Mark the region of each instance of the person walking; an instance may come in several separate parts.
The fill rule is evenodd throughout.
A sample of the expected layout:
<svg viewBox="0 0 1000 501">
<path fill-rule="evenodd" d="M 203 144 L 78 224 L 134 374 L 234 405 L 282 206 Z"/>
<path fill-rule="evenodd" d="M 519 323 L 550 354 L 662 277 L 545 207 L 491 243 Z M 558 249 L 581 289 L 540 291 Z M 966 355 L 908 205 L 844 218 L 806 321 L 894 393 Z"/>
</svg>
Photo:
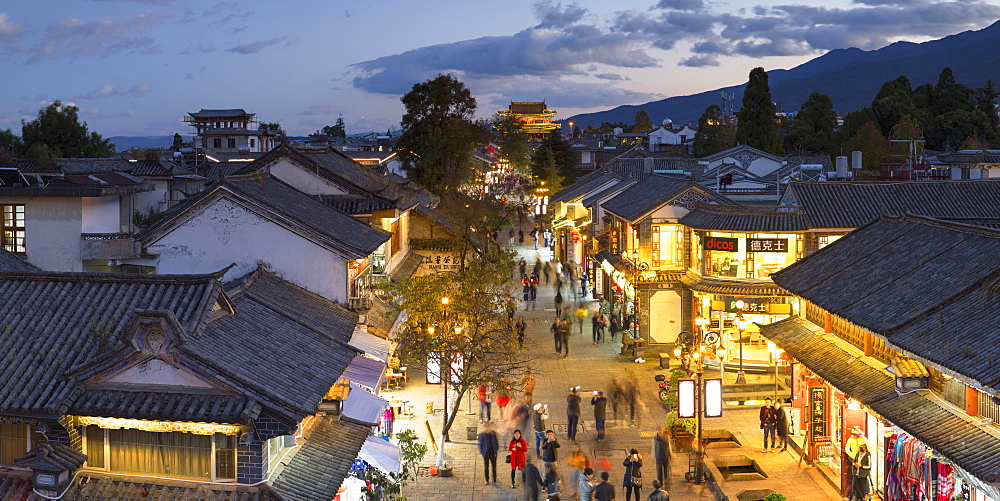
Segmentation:
<svg viewBox="0 0 1000 501">
<path fill-rule="evenodd" d="M 651 483 L 653 490 L 649 496 L 647 497 L 647 501 L 669 501 L 669 494 L 661 488 L 663 484 L 657 480 L 653 480 Z"/>
<path fill-rule="evenodd" d="M 570 393 L 567 397 L 567 410 L 568 428 L 567 435 L 570 440 L 576 441 L 577 429 L 581 411 L 580 409 L 581 399 L 578 393 L 579 387 L 578 386 L 570 388 Z"/>
<path fill-rule="evenodd" d="M 541 263 L 539 259 L 536 259 L 533 265 L 532 272 L 536 277 L 540 276 L 542 273 L 542 267 Z"/>
<path fill-rule="evenodd" d="M 524 232 L 522 229 L 518 229 L 518 241 L 519 245 L 523 245 L 524 243 Z"/>
<path fill-rule="evenodd" d="M 502 421 L 505 417 L 505 410 L 510 401 L 513 391 L 513 387 L 508 383 L 504 381 L 504 384 L 496 396 L 496 402 L 500 411 L 500 417 Z"/>
<path fill-rule="evenodd" d="M 611 383 L 611 387 L 609 393 L 614 420 L 617 422 L 619 418 L 619 408 L 622 404 L 625 398 L 623 388 L 616 378 L 612 378 Z"/>
<path fill-rule="evenodd" d="M 527 264 L 524 258 L 522 256 L 518 262 L 519 274 L 523 277 L 527 276 L 526 269 Z"/>
<path fill-rule="evenodd" d="M 537 274 L 533 273 L 532 274 L 529 279 L 529 283 L 530 289 L 529 288 L 531 307 L 532 311 L 534 311 L 536 306 L 537 293 L 537 289 L 539 281 Z"/>
<path fill-rule="evenodd" d="M 867 500 L 870 493 L 870 485 L 871 457 L 867 444 L 862 443 L 858 448 L 858 452 L 853 461 L 852 470 L 854 474 L 853 491 L 853 495 L 852 499 L 858 501 L 863 501 Z"/>
<path fill-rule="evenodd" d="M 563 338 L 561 332 L 562 327 L 560 319 L 558 317 L 554 317 L 550 330 L 553 334 L 554 344 L 556 354 L 561 354 L 563 349 Z"/>
<path fill-rule="evenodd" d="M 490 484 L 490 468 L 492 464 L 492 483 L 496 484 L 497 464 L 497 456 L 499 449 L 498 437 L 493 428 L 492 423 L 488 423 L 484 431 L 478 434 L 478 444 L 479 450 L 484 462 L 484 475 L 486 484 Z"/>
<path fill-rule="evenodd" d="M 592 330 L 592 340 L 594 345 L 600 344 L 602 340 L 602 331 L 600 325 L 600 317 L 601 315 L 599 311 L 595 311 L 591 318 Z"/>
<path fill-rule="evenodd" d="M 609 481 L 610 479 L 610 473 L 604 470 L 601 474 L 601 482 L 593 488 L 591 492 L 593 501 L 613 501 L 615 498 L 615 490 Z"/>
<path fill-rule="evenodd" d="M 780 452 L 783 452 L 787 450 L 788 427 L 788 420 L 785 412 L 781 405 L 781 401 L 776 401 L 774 405 L 775 419 L 775 430 L 776 438 L 780 440 L 781 446 Z"/>
<path fill-rule="evenodd" d="M 609 323 L 609 329 L 611 341 L 614 342 L 616 339 L 616 335 L 620 328 L 620 321 L 618 315 L 613 311 L 611 312 Z"/>
<path fill-rule="evenodd" d="M 545 463 L 545 469 L 546 473 L 543 482 L 545 492 L 547 501 L 559 501 L 560 497 L 560 480 L 554 464 L 550 463 Z"/>
<path fill-rule="evenodd" d="M 480 403 L 479 422 L 482 423 L 491 421 L 492 393 L 488 385 L 486 384 L 480 384 L 477 388 L 477 397 Z"/>
<path fill-rule="evenodd" d="M 554 300 L 555 310 L 555 314 L 557 318 L 562 318 L 562 307 L 564 300 L 563 295 L 562 297 L 561 291 L 557 291 Z"/>
<path fill-rule="evenodd" d="M 543 462 L 548 464 L 557 462 L 558 458 L 557 450 L 560 446 L 553 430 L 546 430 L 545 435 L 545 441 L 542 445 L 542 456 L 541 458 Z"/>
<path fill-rule="evenodd" d="M 591 403 L 594 407 L 595 427 L 597 431 L 597 440 L 601 441 L 605 439 L 605 429 L 606 413 L 607 399 L 604 395 L 603 392 L 598 390 L 599 391 L 594 391 L 594 395 L 592 398 Z"/>
<path fill-rule="evenodd" d="M 561 282 L 563 278 L 563 273 L 564 267 L 561 261 L 556 260 L 554 267 L 555 277 L 557 281 Z"/>
<path fill-rule="evenodd" d="M 626 380 L 624 391 L 624 397 L 629 409 L 629 418 L 630 426 L 638 426 L 636 408 L 638 404 L 638 383 L 634 374 L 630 373 Z"/>
<path fill-rule="evenodd" d="M 579 488 L 580 478 L 584 475 L 584 471 L 587 466 L 588 459 L 579 444 L 574 444 L 573 450 L 567 461 L 570 471 L 570 475 L 569 484 L 573 492 L 572 497 L 577 497 L 579 493 Z"/>
<path fill-rule="evenodd" d="M 535 433 L 536 458 L 541 459 L 541 451 L 540 447 L 545 438 L 545 425 L 548 417 L 547 414 L 547 406 L 540 403 L 534 404 L 533 425 L 533 429 Z"/>
<path fill-rule="evenodd" d="M 668 485 L 670 480 L 670 473 L 669 469 L 670 455 L 669 446 L 667 440 L 667 431 L 665 427 L 660 427 L 659 431 L 653 436 L 652 449 L 655 466 L 656 477 L 661 485 Z"/>
<path fill-rule="evenodd" d="M 594 472 L 592 468 L 586 467 L 578 480 L 576 487 L 577 494 L 579 501 L 592 501 L 592 494 L 593 490 L 596 485 L 594 478 Z"/>
<path fill-rule="evenodd" d="M 569 356 L 569 344 L 570 326 L 568 320 L 560 319 L 560 334 L 562 338 L 562 342 L 564 353 L 564 358 Z"/>
<path fill-rule="evenodd" d="M 528 463 L 524 471 L 524 484 L 529 493 L 527 500 L 537 500 L 540 489 L 540 487 L 544 487 L 543 478 L 540 472 L 534 463 Z"/>
<path fill-rule="evenodd" d="M 518 345 L 520 349 L 523 349 L 526 324 L 523 316 L 518 316 L 518 317 L 515 323 L 515 328 L 517 335 Z"/>
<path fill-rule="evenodd" d="M 515 488 L 516 471 L 524 471 L 526 463 L 526 452 L 528 448 L 527 442 L 522 438 L 521 429 L 516 429 L 513 434 L 513 438 L 509 441 L 508 452 L 510 455 L 510 476 L 511 488 Z"/>
<path fill-rule="evenodd" d="M 515 228 L 511 227 L 508 232 L 508 245 L 513 246 L 515 242 L 515 236 L 514 229 Z"/>
<path fill-rule="evenodd" d="M 766 453 L 771 451 L 774 446 L 774 437 L 776 417 L 772 403 L 771 398 L 765 398 L 764 405 L 760 408 L 759 413 L 760 427 L 763 431 L 763 447 L 762 452 Z"/>
<path fill-rule="evenodd" d="M 546 261 L 542 269 L 543 274 L 545 279 L 545 284 L 548 285 L 550 281 L 550 275 L 552 272 L 552 267 L 549 261 Z"/>
<path fill-rule="evenodd" d="M 623 480 L 623 486 L 625 489 L 625 500 L 629 501 L 634 493 L 635 501 L 640 501 L 640 492 L 642 479 L 641 474 L 642 460 L 641 456 L 635 448 L 631 448 L 622 464 L 626 469 Z"/>
</svg>

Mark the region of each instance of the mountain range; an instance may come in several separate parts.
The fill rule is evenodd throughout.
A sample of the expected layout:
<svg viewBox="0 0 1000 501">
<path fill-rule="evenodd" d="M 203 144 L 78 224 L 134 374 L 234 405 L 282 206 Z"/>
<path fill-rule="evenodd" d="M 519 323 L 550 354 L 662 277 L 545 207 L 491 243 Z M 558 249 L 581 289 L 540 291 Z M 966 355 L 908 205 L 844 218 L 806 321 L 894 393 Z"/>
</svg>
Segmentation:
<svg viewBox="0 0 1000 501">
<path fill-rule="evenodd" d="M 923 43 L 897 42 L 877 50 L 866 51 L 856 48 L 834 50 L 791 69 L 768 70 L 769 82 L 773 100 L 786 112 L 796 112 L 813 91 L 830 96 L 836 112 L 842 115 L 869 106 L 883 83 L 905 74 L 914 87 L 930 82 L 935 85 L 943 67 L 951 67 L 957 82 L 974 88 L 984 86 L 989 79 L 1000 85 L 1000 21 L 980 30 L 968 31 Z M 677 125 L 697 120 L 710 104 L 723 104 L 721 93 L 735 94 L 734 111 L 739 109 L 745 84 L 684 96 L 673 97 L 638 105 L 625 105 L 604 111 L 575 115 L 559 122 L 572 122 L 582 128 L 607 122 L 633 123 L 636 111 L 645 110 L 656 125 L 668 117 Z"/>
</svg>

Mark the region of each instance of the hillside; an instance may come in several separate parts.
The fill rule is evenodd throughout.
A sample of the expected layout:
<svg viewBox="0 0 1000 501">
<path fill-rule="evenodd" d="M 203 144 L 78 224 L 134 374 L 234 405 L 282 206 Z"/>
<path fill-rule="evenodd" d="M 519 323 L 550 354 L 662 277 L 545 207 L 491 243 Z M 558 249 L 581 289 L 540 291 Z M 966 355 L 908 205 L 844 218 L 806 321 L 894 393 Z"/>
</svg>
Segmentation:
<svg viewBox="0 0 1000 501">
<path fill-rule="evenodd" d="M 115 147 L 116 151 L 120 152 L 125 151 L 132 147 L 145 148 L 169 148 L 173 142 L 173 135 L 168 135 L 164 136 L 115 136 L 107 138 Z"/>
<path fill-rule="evenodd" d="M 946 66 L 951 67 L 958 82 L 974 88 L 983 86 L 989 79 L 1000 83 L 1000 21 L 982 30 L 969 31 L 922 43 L 898 42 L 877 50 L 865 51 L 855 48 L 834 50 L 789 70 L 768 70 L 772 98 L 786 111 L 797 111 L 811 92 L 816 91 L 831 96 L 836 112 L 843 114 L 868 106 L 884 82 L 905 74 L 915 87 L 927 82 L 936 83 L 940 71 Z M 668 117 L 678 124 L 697 119 L 708 105 L 721 104 L 720 91 L 736 94 L 735 108 L 739 108 L 743 89 L 741 85 L 711 90 L 693 95 L 673 97 L 640 105 L 624 105 L 610 110 L 573 116 L 561 121 L 572 121 L 579 126 L 596 125 L 606 121 L 631 123 L 637 110 L 644 109 L 656 123 Z"/>
</svg>

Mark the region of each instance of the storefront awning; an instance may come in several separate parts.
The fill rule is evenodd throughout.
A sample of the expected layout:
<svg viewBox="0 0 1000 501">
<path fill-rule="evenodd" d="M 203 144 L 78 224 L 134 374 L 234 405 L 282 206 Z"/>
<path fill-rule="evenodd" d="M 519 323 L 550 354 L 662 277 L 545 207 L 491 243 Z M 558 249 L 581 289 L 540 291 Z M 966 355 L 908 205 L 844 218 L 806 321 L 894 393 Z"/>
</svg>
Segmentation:
<svg viewBox="0 0 1000 501">
<path fill-rule="evenodd" d="M 739 280 L 700 276 L 702 275 L 689 271 L 680 279 L 687 287 L 695 291 L 724 295 L 745 297 L 750 296 L 760 296 L 767 297 L 791 295 L 784 289 L 770 281 Z"/>
<path fill-rule="evenodd" d="M 761 333 L 812 371 L 849 396 L 859 401 L 930 447 L 959 469 L 975 477 L 996 496 L 1000 482 L 1000 435 L 974 419 L 938 404 L 940 400 L 928 391 L 918 391 L 902 394 L 896 393 L 894 377 L 884 369 L 885 364 L 864 356 L 858 349 L 834 336 L 822 334 L 822 329 L 799 317 L 791 318 L 762 326 Z"/>
<path fill-rule="evenodd" d="M 348 365 L 341 377 L 341 378 L 377 391 L 380 386 L 381 381 L 385 374 L 387 366 L 386 362 L 377 360 L 362 356 L 355 356 Z"/>
<path fill-rule="evenodd" d="M 388 355 L 390 348 L 390 342 L 367 331 L 367 325 L 359 324 L 356 325 L 351 338 L 348 344 L 351 346 L 361 350 L 368 356 L 384 361 L 388 361 Z"/>
<path fill-rule="evenodd" d="M 363 445 L 358 455 L 358 457 L 373 467 L 378 469 L 385 474 L 398 474 L 400 471 L 400 453 L 397 446 L 383 439 L 377 437 L 369 436 Z"/>
<path fill-rule="evenodd" d="M 382 412 L 388 407 L 389 402 L 369 392 L 355 383 L 351 383 L 351 387 L 349 395 L 343 405 L 341 413 L 342 419 L 359 424 L 374 425 L 378 423 Z"/>
</svg>

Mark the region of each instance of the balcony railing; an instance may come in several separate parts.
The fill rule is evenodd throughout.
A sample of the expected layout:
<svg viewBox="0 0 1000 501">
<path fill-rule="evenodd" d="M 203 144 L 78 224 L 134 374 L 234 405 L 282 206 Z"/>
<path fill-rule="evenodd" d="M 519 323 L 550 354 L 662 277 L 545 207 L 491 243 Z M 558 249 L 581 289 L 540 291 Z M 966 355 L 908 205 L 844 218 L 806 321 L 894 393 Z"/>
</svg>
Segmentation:
<svg viewBox="0 0 1000 501">
<path fill-rule="evenodd" d="M 129 233 L 82 233 L 81 238 L 80 255 L 82 260 L 105 260 L 135 258 L 140 257 L 141 246 L 135 239 L 133 234 Z"/>
</svg>

